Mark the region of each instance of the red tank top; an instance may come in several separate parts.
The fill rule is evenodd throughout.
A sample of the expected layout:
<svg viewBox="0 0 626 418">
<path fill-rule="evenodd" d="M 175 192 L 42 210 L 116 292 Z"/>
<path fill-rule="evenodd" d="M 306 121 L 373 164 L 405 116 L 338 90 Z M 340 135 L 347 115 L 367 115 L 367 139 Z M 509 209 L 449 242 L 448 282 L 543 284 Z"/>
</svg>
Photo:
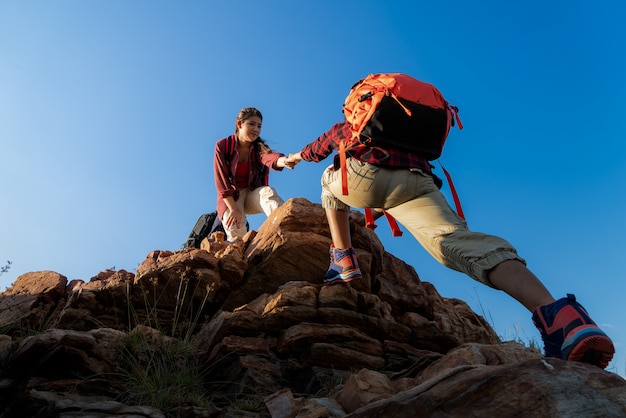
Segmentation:
<svg viewBox="0 0 626 418">
<path fill-rule="evenodd" d="M 247 188 L 249 185 L 249 161 L 243 162 L 239 161 L 236 168 L 235 177 L 235 183 L 236 187 L 240 189 Z"/>
</svg>

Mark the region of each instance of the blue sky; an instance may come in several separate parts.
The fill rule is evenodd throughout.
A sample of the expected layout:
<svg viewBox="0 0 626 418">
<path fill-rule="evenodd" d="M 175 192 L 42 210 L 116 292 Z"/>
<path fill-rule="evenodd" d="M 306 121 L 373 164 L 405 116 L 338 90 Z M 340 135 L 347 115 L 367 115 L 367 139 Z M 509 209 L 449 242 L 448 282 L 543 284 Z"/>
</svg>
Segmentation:
<svg viewBox="0 0 626 418">
<path fill-rule="evenodd" d="M 404 72 L 436 85 L 450 102 L 459 107 L 465 130 L 450 132 L 442 162 L 453 175 L 470 228 L 509 239 L 557 299 L 573 292 L 615 342 L 618 351 L 608 370 L 626 376 L 626 285 L 624 269 L 626 189 L 625 80 L 626 3 L 621 0 L 581 1 L 474 2 L 370 1 L 366 0 L 301 2 L 285 1 L 36 1 L 0 0 L 0 266 L 11 260 L 11 269 L 0 277 L 0 289 L 4 289 L 23 273 L 48 269 L 85 282 L 107 267 L 134 271 L 151 250 L 179 249 L 198 216 L 216 207 L 211 157 L 215 141 L 230 134 L 239 108 L 256 106 L 264 113 L 263 136 L 278 152 L 296 152 L 341 118 L 341 105 L 350 85 L 370 72 Z M 415 267 L 422 280 L 433 283 L 443 296 L 462 299 L 486 318 L 503 338 L 540 339 L 527 311 L 509 297 L 435 263 L 410 235 L 393 239 L 382 221 L 377 231 L 387 250 Z M 295 170 L 271 174 L 271 181 L 284 199 L 300 196 L 319 203 L 319 177 L 326 164 L 302 163 Z M 260 215 L 248 219 L 255 230 L 264 218 Z"/>
</svg>

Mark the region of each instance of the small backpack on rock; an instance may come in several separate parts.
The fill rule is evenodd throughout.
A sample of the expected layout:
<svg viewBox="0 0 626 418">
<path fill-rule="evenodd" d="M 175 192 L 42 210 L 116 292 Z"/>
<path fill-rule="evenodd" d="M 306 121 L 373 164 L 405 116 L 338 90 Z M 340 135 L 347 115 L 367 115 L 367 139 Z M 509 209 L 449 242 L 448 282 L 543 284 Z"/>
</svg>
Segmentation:
<svg viewBox="0 0 626 418">
<path fill-rule="evenodd" d="M 224 231 L 223 227 L 216 211 L 201 215 L 191 231 L 187 240 L 183 245 L 183 248 L 200 248 L 201 241 L 215 231 Z"/>
</svg>

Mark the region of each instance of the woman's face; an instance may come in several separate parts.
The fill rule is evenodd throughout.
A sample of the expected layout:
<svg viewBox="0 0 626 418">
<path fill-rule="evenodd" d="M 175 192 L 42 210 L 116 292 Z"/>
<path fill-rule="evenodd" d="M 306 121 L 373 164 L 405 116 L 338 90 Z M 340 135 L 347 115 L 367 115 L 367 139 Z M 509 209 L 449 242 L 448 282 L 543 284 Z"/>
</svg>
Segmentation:
<svg viewBox="0 0 626 418">
<path fill-rule="evenodd" d="M 261 131 L 262 121 L 258 116 L 251 116 L 245 120 L 236 122 L 238 123 L 238 136 L 240 141 L 253 143 L 259 136 Z"/>
</svg>

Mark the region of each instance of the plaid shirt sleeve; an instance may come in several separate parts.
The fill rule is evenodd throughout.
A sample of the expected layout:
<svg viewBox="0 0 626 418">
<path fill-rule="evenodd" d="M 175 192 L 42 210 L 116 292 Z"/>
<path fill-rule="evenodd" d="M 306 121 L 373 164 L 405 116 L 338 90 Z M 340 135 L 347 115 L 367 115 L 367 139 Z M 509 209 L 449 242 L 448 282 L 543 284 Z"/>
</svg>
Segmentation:
<svg viewBox="0 0 626 418">
<path fill-rule="evenodd" d="M 430 174 L 432 173 L 432 166 L 428 160 L 422 156 L 394 149 L 386 149 L 378 147 L 372 147 L 359 143 L 352 146 L 347 150 L 347 154 L 351 157 L 364 162 L 383 167 L 392 168 L 416 168 Z M 346 122 L 341 122 L 334 125 L 329 130 L 307 145 L 301 151 L 302 160 L 313 162 L 318 162 L 326 158 L 334 151 L 339 149 L 339 144 L 341 140 L 351 138 L 352 134 L 350 130 L 350 125 Z"/>
<path fill-rule="evenodd" d="M 340 141 L 350 136 L 350 128 L 348 124 L 344 122 L 340 122 L 335 124 L 327 131 L 312 142 L 306 145 L 301 151 L 301 156 L 303 160 L 311 162 L 320 162 L 330 155 L 334 150 L 338 150 Z"/>
</svg>

